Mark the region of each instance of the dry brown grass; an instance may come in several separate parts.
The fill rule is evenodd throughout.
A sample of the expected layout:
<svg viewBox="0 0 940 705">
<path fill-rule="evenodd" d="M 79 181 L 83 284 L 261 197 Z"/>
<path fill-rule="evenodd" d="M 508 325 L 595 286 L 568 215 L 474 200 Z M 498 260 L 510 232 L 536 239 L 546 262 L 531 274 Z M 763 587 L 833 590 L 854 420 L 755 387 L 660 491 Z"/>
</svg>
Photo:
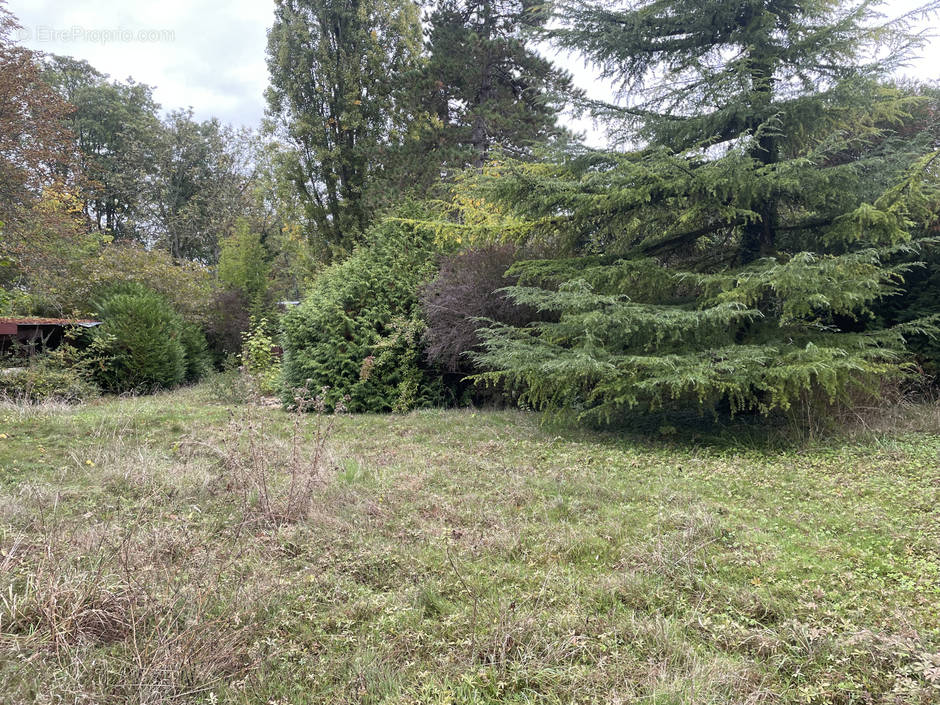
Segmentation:
<svg viewBox="0 0 940 705">
<path fill-rule="evenodd" d="M 253 613 L 265 599 L 260 583 L 243 583 L 232 579 L 233 564 L 245 558 L 232 553 L 235 544 L 197 547 L 157 526 L 142 523 L 121 533 L 116 526 L 100 530 L 100 540 L 90 549 L 86 531 L 49 530 L 44 543 L 30 545 L 15 539 L 6 551 L 0 572 L 12 580 L 0 602 L 0 655 L 28 654 L 21 676 L 43 682 L 50 664 L 57 664 L 57 698 L 80 700 L 93 682 L 109 702 L 164 703 L 180 701 L 250 675 L 258 662 L 250 650 L 259 630 Z M 173 549 L 174 544 L 185 547 L 183 560 Z M 96 655 L 104 648 L 108 654 L 107 660 Z"/>
<path fill-rule="evenodd" d="M 297 389 L 291 411 L 289 430 L 285 437 L 283 423 L 272 422 L 270 413 L 253 406 L 242 407 L 232 411 L 222 432 L 209 439 L 187 438 L 179 444 L 189 451 L 182 456 L 188 460 L 199 456 L 215 460 L 218 474 L 217 481 L 223 492 L 237 499 L 245 524 L 263 523 L 274 527 L 306 519 L 314 508 L 316 495 L 338 468 L 336 458 L 330 444 L 337 418 L 345 411 L 342 406 L 330 413 L 325 411 L 324 390 L 314 397 L 305 389 Z"/>
</svg>

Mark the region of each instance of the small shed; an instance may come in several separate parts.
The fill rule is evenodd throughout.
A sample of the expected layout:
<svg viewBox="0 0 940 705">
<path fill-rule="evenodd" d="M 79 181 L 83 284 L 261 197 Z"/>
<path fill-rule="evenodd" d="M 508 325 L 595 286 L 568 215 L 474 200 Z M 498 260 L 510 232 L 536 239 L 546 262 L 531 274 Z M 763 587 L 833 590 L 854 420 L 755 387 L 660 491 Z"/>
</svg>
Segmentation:
<svg viewBox="0 0 940 705">
<path fill-rule="evenodd" d="M 38 318 L 34 317 L 18 318 L 10 318 L 0 317 L 0 353 L 5 353 L 23 349 L 33 351 L 44 349 L 49 350 L 60 345 L 68 329 L 77 327 L 84 328 L 91 328 L 101 325 L 100 321 L 81 319 Z"/>
</svg>

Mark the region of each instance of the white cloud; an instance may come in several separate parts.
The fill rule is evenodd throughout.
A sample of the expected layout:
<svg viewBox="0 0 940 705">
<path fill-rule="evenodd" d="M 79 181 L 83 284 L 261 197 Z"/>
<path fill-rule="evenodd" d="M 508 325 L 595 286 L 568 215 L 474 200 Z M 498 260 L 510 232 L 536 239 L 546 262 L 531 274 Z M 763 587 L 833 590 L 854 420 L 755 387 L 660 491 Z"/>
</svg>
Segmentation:
<svg viewBox="0 0 940 705">
<path fill-rule="evenodd" d="M 33 49 L 85 59 L 98 69 L 117 79 L 132 78 L 155 87 L 155 97 L 165 110 L 192 107 L 200 120 L 214 115 L 227 122 L 243 125 L 256 125 L 264 112 L 263 92 L 267 83 L 265 59 L 266 31 L 273 18 L 273 3 L 265 0 L 231 0 L 225 3 L 209 0 L 162 0 L 152 3 L 138 3 L 114 0 L 9 0 L 9 9 L 18 17 L 26 35 L 23 44 Z"/>
</svg>

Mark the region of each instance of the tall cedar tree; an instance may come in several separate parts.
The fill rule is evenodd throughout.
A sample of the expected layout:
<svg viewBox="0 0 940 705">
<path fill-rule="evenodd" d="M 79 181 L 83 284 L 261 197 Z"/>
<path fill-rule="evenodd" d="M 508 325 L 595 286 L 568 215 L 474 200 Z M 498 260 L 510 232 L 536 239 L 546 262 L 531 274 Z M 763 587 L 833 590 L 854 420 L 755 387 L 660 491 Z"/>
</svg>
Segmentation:
<svg viewBox="0 0 940 705">
<path fill-rule="evenodd" d="M 532 146 L 565 136 L 565 132 L 558 124 L 557 117 L 572 89 L 569 75 L 555 67 L 531 47 L 532 34 L 544 25 L 548 17 L 543 7 L 524 0 L 440 0 L 428 17 L 428 59 L 427 70 L 435 100 L 434 110 L 441 123 L 444 147 L 453 151 L 444 158 L 452 166 L 482 166 L 494 146 L 499 146 L 511 155 L 524 156 Z"/>
<path fill-rule="evenodd" d="M 457 238 L 534 240 L 556 245 L 562 258 L 517 264 L 510 272 L 522 281 L 507 292 L 517 302 L 559 315 L 559 319 L 523 327 L 493 325 L 482 332 L 487 347 L 477 360 L 491 371 L 484 376 L 516 385 L 534 406 L 571 408 L 604 419 L 626 407 L 729 403 L 731 410 L 756 409 L 767 412 L 814 400 L 833 400 L 857 386 L 870 386 L 904 367 L 905 334 L 923 327 L 918 321 L 891 328 L 878 327 L 870 308 L 897 288 L 938 209 L 938 160 L 920 134 L 895 140 L 892 130 L 913 107 L 908 95 L 884 85 L 885 78 L 919 43 L 907 30 L 912 17 L 879 24 L 875 2 L 848 4 L 831 0 L 715 0 L 693 3 L 670 0 L 638 0 L 627 5 L 574 2 L 563 6 L 551 35 L 558 47 L 582 52 L 621 88 L 621 106 L 595 105 L 597 112 L 642 146 L 628 151 L 585 151 L 542 164 L 502 163 L 463 183 L 456 203 L 462 212 L 457 225 L 435 224 Z"/>
<path fill-rule="evenodd" d="M 268 65 L 271 81 L 268 93 L 269 112 L 289 148 L 281 164 L 285 178 L 294 185 L 304 204 L 305 215 L 328 250 L 337 253 L 351 250 L 372 220 L 379 176 L 408 128 L 400 100 L 403 77 L 412 72 L 420 54 L 421 33 L 417 7 L 411 0 L 276 0 L 275 21 L 268 38 Z"/>
</svg>

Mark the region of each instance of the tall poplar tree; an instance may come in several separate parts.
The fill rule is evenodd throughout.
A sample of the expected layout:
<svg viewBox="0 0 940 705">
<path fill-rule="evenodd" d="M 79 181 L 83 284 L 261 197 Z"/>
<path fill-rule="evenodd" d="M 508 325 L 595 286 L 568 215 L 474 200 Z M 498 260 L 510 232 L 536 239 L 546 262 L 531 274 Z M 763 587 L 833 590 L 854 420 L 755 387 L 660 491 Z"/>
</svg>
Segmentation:
<svg viewBox="0 0 940 705">
<path fill-rule="evenodd" d="M 408 131 L 407 106 L 401 105 L 404 78 L 413 70 L 421 50 L 421 29 L 416 5 L 410 0 L 276 0 L 274 24 L 268 35 L 268 65 L 271 83 L 267 96 L 270 114 L 288 148 L 281 161 L 282 176 L 294 186 L 304 205 L 305 216 L 328 251 L 347 252 L 365 231 L 374 215 L 374 203 L 382 199 L 374 192 L 397 144 Z"/>
<path fill-rule="evenodd" d="M 910 95 L 887 86 L 885 80 L 922 42 L 909 28 L 914 16 L 883 22 L 874 2 L 763 0 L 637 0 L 627 3 L 572 2 L 562 5 L 551 37 L 560 48 L 580 51 L 617 85 L 623 100 L 617 105 L 594 105 L 595 112 L 639 148 L 566 154 L 553 163 L 498 165 L 462 186 L 458 224 L 434 226 L 455 231 L 462 241 L 475 238 L 533 240 L 556 246 L 561 258 L 520 264 L 513 269 L 523 282 L 507 291 L 514 300 L 555 314 L 524 329 L 493 325 L 485 330 L 486 349 L 479 357 L 490 378 L 516 385 L 533 405 L 566 407 L 607 418 L 623 407 L 728 403 L 732 409 L 786 410 L 795 403 L 834 399 L 857 386 L 871 387 L 904 369 L 905 334 L 931 325 L 921 320 L 890 328 L 879 327 L 871 307 L 898 289 L 938 211 L 938 161 L 926 136 L 893 134 L 913 105 Z"/>
</svg>

